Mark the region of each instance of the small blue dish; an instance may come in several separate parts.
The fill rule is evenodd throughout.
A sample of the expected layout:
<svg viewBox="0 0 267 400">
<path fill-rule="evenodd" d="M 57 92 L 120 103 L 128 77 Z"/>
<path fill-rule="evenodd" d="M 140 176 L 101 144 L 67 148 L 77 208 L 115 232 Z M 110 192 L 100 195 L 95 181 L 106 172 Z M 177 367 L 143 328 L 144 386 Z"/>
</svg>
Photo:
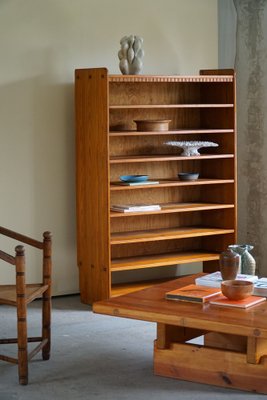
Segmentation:
<svg viewBox="0 0 267 400">
<path fill-rule="evenodd" d="M 148 180 L 148 175 L 122 175 L 124 176 L 120 176 L 120 180 L 124 182 L 143 182 Z"/>
</svg>

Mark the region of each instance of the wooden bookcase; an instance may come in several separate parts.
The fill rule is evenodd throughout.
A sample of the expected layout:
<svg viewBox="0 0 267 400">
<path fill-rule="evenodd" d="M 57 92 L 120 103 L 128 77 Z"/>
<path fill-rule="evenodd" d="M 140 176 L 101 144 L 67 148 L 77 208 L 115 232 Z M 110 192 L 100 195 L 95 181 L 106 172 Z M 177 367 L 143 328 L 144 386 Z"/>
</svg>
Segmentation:
<svg viewBox="0 0 267 400">
<path fill-rule="evenodd" d="M 75 71 L 76 131 L 77 227 L 77 253 L 80 278 L 81 302 L 89 303 L 151 285 L 151 281 L 113 285 L 115 275 L 125 271 L 160 267 L 160 271 L 167 266 L 202 261 L 205 273 L 217 270 L 219 255 L 228 245 L 236 242 L 236 144 L 235 75 L 233 70 L 211 70 L 201 71 L 199 76 L 110 75 L 106 68 L 80 69 Z M 181 157 L 179 149 L 165 145 L 168 140 L 205 140 L 217 142 L 220 147 L 201 149 L 201 156 Z M 110 212 L 110 204 L 153 203 L 164 205 L 160 211 L 136 213 Z M 137 132 L 134 119 L 171 119 L 169 131 L 159 132 Z M 128 174 L 148 174 L 150 179 L 160 181 L 157 185 L 124 186 L 118 185 L 119 176 Z M 179 181 L 177 172 L 200 172 L 199 180 L 191 182 Z"/>
</svg>

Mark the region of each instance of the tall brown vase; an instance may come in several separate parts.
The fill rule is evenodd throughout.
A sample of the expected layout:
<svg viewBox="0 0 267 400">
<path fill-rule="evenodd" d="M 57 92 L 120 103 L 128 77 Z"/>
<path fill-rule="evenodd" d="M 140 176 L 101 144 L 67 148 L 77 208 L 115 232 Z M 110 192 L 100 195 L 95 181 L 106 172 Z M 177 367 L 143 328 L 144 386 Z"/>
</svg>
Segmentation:
<svg viewBox="0 0 267 400">
<path fill-rule="evenodd" d="M 241 256 L 229 248 L 227 250 L 221 253 L 219 262 L 220 264 L 220 269 L 223 281 L 224 280 L 234 280 L 236 277 L 239 271 L 241 262 Z"/>
</svg>

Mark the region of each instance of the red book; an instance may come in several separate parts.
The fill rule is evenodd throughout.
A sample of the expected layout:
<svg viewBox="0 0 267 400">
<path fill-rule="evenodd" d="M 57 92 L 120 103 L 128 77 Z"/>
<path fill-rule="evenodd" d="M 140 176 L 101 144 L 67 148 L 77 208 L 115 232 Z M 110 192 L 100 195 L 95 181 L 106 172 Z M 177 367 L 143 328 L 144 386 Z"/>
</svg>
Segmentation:
<svg viewBox="0 0 267 400">
<path fill-rule="evenodd" d="M 215 288 L 204 286 L 192 284 L 176 289 L 166 293 L 165 295 L 166 299 L 171 300 L 187 301 L 190 302 L 204 303 L 210 300 L 210 298 L 218 297 L 219 294 L 221 294 L 221 290 L 219 288 Z"/>
<path fill-rule="evenodd" d="M 229 307 L 234 307 L 241 308 L 245 309 L 255 305 L 263 302 L 266 301 L 266 297 L 250 296 L 242 300 L 230 300 L 224 296 L 222 295 L 217 298 L 213 300 L 210 301 L 210 304 Z"/>
</svg>

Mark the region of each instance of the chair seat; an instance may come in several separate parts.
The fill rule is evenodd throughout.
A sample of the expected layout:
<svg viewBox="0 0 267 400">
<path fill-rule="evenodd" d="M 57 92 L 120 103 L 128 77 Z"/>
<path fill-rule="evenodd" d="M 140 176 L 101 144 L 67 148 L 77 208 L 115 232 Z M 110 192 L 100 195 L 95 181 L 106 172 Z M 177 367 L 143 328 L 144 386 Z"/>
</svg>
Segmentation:
<svg viewBox="0 0 267 400">
<path fill-rule="evenodd" d="M 15 306 L 17 305 L 16 296 L 16 286 L 14 285 L 0 285 L 0 304 Z M 34 300 L 35 298 L 40 296 L 47 290 L 48 286 L 49 285 L 37 284 L 29 284 L 27 285 L 26 286 L 26 302 L 27 304 Z"/>
</svg>

